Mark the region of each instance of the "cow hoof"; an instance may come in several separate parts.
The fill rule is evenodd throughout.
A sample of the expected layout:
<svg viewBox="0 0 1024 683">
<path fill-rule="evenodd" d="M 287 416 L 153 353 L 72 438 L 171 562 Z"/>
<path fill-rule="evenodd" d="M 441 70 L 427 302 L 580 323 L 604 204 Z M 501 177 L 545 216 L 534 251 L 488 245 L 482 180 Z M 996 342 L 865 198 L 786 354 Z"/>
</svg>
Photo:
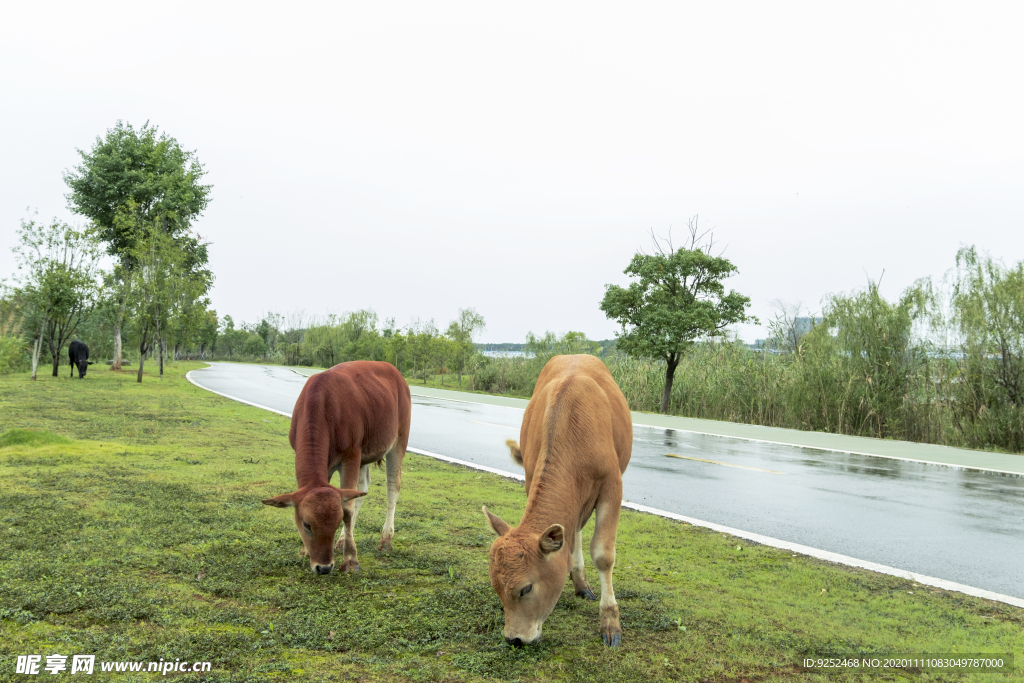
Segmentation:
<svg viewBox="0 0 1024 683">
<path fill-rule="evenodd" d="M 392 542 L 389 540 L 382 540 L 378 547 L 378 552 L 388 552 L 393 550 Z"/>
<path fill-rule="evenodd" d="M 360 571 L 360 564 L 356 561 L 350 562 L 352 563 L 347 563 L 344 567 L 343 571 L 347 573 L 355 573 Z"/>
<path fill-rule="evenodd" d="M 621 642 L 621 633 L 608 634 L 602 633 L 602 640 L 605 645 L 609 647 L 618 647 Z"/>
<path fill-rule="evenodd" d="M 578 597 L 593 601 L 598 599 L 591 589 L 587 588 L 587 589 L 576 591 L 577 598 Z"/>
</svg>

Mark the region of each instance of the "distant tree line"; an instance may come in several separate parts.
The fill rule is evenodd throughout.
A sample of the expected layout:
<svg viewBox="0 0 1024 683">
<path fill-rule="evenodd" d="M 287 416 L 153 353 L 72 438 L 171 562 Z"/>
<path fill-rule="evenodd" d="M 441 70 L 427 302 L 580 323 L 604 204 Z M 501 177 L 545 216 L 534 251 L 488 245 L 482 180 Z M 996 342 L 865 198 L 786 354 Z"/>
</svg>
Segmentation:
<svg viewBox="0 0 1024 683">
<path fill-rule="evenodd" d="M 293 314 L 287 323 L 284 315 L 273 313 L 264 314 L 257 323 L 236 323 L 231 316 L 225 315 L 216 336 L 205 357 L 211 359 L 255 361 L 301 366 L 326 367 L 353 360 L 378 360 L 392 363 L 408 377 L 426 382 L 436 375 L 444 385 L 446 375 L 454 375 L 453 383 L 462 386 L 464 374 L 475 372 L 480 360 L 473 338 L 485 328 L 485 319 L 473 309 L 465 308 L 442 331 L 433 321 L 417 322 L 400 329 L 391 317 L 381 324 L 377 314 L 371 310 L 362 310 L 305 321 L 301 314 Z"/>
</svg>

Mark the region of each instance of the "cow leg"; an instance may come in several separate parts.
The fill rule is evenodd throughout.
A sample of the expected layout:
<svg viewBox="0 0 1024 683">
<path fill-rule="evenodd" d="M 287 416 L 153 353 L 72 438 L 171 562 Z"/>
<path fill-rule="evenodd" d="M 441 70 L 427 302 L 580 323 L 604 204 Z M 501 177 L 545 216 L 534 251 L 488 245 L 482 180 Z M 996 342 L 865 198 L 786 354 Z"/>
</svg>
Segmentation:
<svg viewBox="0 0 1024 683">
<path fill-rule="evenodd" d="M 615 542 L 621 502 L 621 484 L 617 484 L 617 495 L 602 495 L 597 504 L 595 530 L 590 549 L 592 558 L 599 573 L 601 586 L 600 611 L 600 631 L 603 642 L 607 645 L 614 647 L 620 644 L 622 631 L 612 583 L 612 575 L 615 559 Z"/>
<path fill-rule="evenodd" d="M 368 492 L 370 487 L 370 465 L 363 465 L 360 470 L 357 488 L 359 491 Z M 353 499 L 352 531 L 354 531 L 358 514 L 366 496 Z"/>
<path fill-rule="evenodd" d="M 587 580 L 584 565 L 584 560 L 582 546 L 582 529 L 576 531 L 575 538 L 575 543 L 573 551 L 573 563 L 570 573 L 570 578 L 572 579 L 576 596 L 590 600 L 596 600 L 597 598 L 593 592 Z M 585 525 L 586 521 L 582 524 Z"/>
<path fill-rule="evenodd" d="M 341 571 L 359 571 L 359 563 L 357 557 L 357 548 L 354 537 L 355 519 L 362 502 L 362 497 L 347 501 L 342 504 L 343 520 L 335 550 L 342 550 L 343 560 Z M 340 478 L 341 488 L 346 489 L 358 488 L 360 490 L 369 490 L 369 474 L 368 465 L 355 470 L 348 467 L 342 467 Z M 357 455 L 354 459 L 356 463 L 360 462 L 361 457 Z"/>
<path fill-rule="evenodd" d="M 394 532 L 394 517 L 401 486 L 401 468 L 404 455 L 397 447 L 393 447 L 386 455 L 387 489 L 387 512 L 378 551 L 391 551 Z"/>
</svg>

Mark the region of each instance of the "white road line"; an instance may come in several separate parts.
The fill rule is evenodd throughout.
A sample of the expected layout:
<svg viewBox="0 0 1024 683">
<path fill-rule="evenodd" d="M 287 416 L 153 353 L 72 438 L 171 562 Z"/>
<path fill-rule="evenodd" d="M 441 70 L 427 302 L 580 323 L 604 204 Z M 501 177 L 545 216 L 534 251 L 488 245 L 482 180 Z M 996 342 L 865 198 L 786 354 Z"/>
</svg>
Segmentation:
<svg viewBox="0 0 1024 683">
<path fill-rule="evenodd" d="M 720 525 L 633 503 L 624 502 L 622 507 L 684 522 L 741 538 L 761 544 L 810 556 L 815 558 L 848 566 L 861 568 L 880 573 L 899 577 L 922 584 L 1008 604 L 1024 608 L 1024 599 L 1005 595 L 986 590 L 875 563 L 847 556 Z"/>
<path fill-rule="evenodd" d="M 454 402 L 485 406 L 506 408 L 523 411 L 525 412 L 525 408 L 521 408 L 514 406 L 505 406 L 498 404 L 488 403 L 443 397 L 434 396 L 429 394 L 415 393 L 414 387 L 410 387 L 410 392 L 413 396 L 417 396 L 423 398 L 429 398 Z M 516 399 L 519 400 L 526 400 L 524 399 Z"/>
<path fill-rule="evenodd" d="M 291 418 L 291 413 L 287 413 L 259 404 L 213 390 L 198 383 L 191 377 L 192 373 L 198 371 L 194 370 L 186 373 L 186 379 L 194 385 L 204 390 L 235 401 L 272 412 L 286 417 Z"/>
<path fill-rule="evenodd" d="M 511 426 L 479 421 L 473 420 L 466 420 L 472 423 L 501 428 L 518 432 L 521 428 Z"/>
<path fill-rule="evenodd" d="M 782 474 L 786 474 L 783 472 L 734 464 L 720 462 L 707 459 L 688 456 L 684 456 L 676 454 L 665 454 L 665 457 L 669 457 L 688 460 L 717 465 L 755 471 L 767 473 Z"/>
<path fill-rule="evenodd" d="M 842 565 L 860 568 L 913 581 L 918 583 L 1024 608 L 1024 599 L 998 593 L 859 559 L 713 523 L 630 502 L 623 502 L 622 507 L 636 511 L 684 522 L 692 525 L 709 529 L 764 545 L 794 552 Z M 520 481 L 525 481 L 525 476 L 414 448 L 407 448 L 407 451 L 446 462 Z M 197 383 L 191 376 L 194 370 L 186 374 L 186 379 L 196 386 L 226 398 L 291 418 L 290 414 L 209 389 Z"/>
</svg>

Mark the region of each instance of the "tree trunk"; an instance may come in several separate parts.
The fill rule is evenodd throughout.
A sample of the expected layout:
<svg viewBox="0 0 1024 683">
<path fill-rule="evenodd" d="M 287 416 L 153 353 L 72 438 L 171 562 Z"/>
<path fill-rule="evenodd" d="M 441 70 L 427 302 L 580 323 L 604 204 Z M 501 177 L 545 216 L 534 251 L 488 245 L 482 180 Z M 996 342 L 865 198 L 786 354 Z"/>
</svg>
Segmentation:
<svg viewBox="0 0 1024 683">
<path fill-rule="evenodd" d="M 137 375 L 137 383 L 141 383 L 142 381 L 144 363 L 149 346 L 147 343 L 148 331 L 148 326 L 145 326 L 141 332 L 140 337 L 140 343 L 139 347 L 140 353 L 139 367 Z"/>
<path fill-rule="evenodd" d="M 32 367 L 31 378 L 33 381 L 37 379 L 37 371 L 39 358 L 41 351 L 43 331 L 46 324 L 45 317 L 39 331 L 36 335 L 33 346 Z"/>
<path fill-rule="evenodd" d="M 121 371 L 122 361 L 122 340 L 121 333 L 126 304 L 123 294 L 119 298 L 119 307 L 114 322 L 114 346 L 113 361 L 111 366 L 111 370 Z"/>
<path fill-rule="evenodd" d="M 137 375 L 137 383 L 142 383 L 143 367 L 146 356 L 146 347 L 140 344 L 140 352 L 139 367 Z"/>
<path fill-rule="evenodd" d="M 163 379 L 164 371 L 164 365 L 166 353 L 166 342 L 161 336 L 158 340 L 157 346 L 159 358 L 159 375 L 161 380 Z"/>
<path fill-rule="evenodd" d="M 661 408 L 660 412 L 663 414 L 668 414 L 671 392 L 674 380 L 674 374 L 679 362 L 680 358 L 673 353 L 667 360 L 666 378 L 664 390 L 661 403 Z"/>
</svg>

